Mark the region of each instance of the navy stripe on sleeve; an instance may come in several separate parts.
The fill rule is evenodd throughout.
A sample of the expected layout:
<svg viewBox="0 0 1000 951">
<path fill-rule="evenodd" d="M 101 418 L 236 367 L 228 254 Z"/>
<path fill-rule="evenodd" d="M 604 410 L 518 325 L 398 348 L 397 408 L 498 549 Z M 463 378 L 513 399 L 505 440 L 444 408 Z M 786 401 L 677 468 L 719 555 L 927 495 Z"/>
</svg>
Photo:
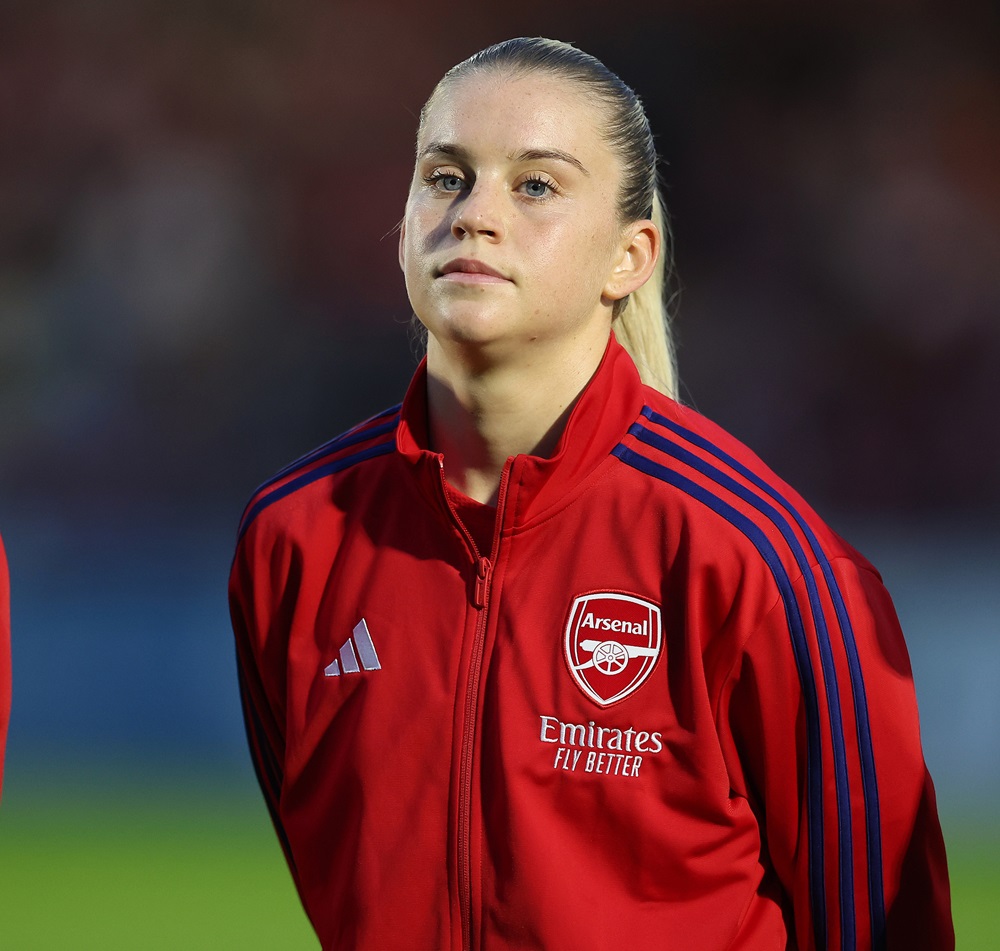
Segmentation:
<svg viewBox="0 0 1000 951">
<path fill-rule="evenodd" d="M 809 827 L 809 883 L 815 939 L 818 949 L 826 948 L 826 918 L 824 876 L 823 792 L 820 722 L 815 676 L 810 662 L 807 635 L 791 580 L 778 554 L 761 528 L 718 496 L 679 473 L 648 458 L 623 444 L 619 444 L 612 452 L 622 461 L 642 472 L 679 489 L 705 505 L 727 520 L 750 540 L 770 569 L 782 597 L 792 642 L 793 653 L 803 691 L 803 699 L 806 707 L 808 823 Z"/>
<path fill-rule="evenodd" d="M 753 507 L 771 521 L 781 534 L 793 555 L 805 583 L 816 629 L 829 711 L 837 804 L 839 851 L 839 883 L 843 939 L 842 946 L 846 951 L 851 951 L 856 946 L 855 933 L 852 838 L 849 783 L 847 771 L 845 742 L 834 658 L 817 586 L 804 551 L 787 520 L 774 508 L 740 483 L 681 446 L 635 423 L 628 431 L 642 442 L 682 462 Z"/>
<path fill-rule="evenodd" d="M 394 430 L 398 422 L 401 404 L 397 404 L 337 436 L 291 463 L 262 485 L 257 491 L 273 484 L 292 472 L 309 464 L 325 456 Z"/>
<path fill-rule="evenodd" d="M 772 486 L 751 470 L 706 438 L 645 407 L 642 412 L 647 419 L 699 447 L 730 467 L 779 504 L 793 519 L 809 543 L 812 554 L 821 569 L 833 602 L 847 657 L 853 697 L 861 764 L 862 788 L 866 818 L 866 835 L 872 947 L 877 951 L 886 945 L 886 919 L 882 869 L 881 829 L 879 799 L 872 738 L 864 678 L 852 625 L 841 590 L 836 581 L 830 561 L 811 528 L 796 509 Z"/>
<path fill-rule="evenodd" d="M 253 767 L 275 830 L 292 873 L 297 878 L 297 873 L 289 841 L 280 817 L 279 806 L 283 777 L 282 768 L 268 742 L 266 733 L 248 687 L 241 660 L 237 655 L 237 673 L 244 717 L 244 723 Z"/>
<path fill-rule="evenodd" d="M 390 453 L 395 449 L 394 433 L 399 421 L 397 406 L 393 416 L 381 424 L 367 428 L 355 428 L 296 461 L 259 487 L 255 492 L 252 500 L 243 515 L 237 537 L 241 539 L 253 521 L 265 508 L 303 487 L 328 475 L 345 470 L 360 462 Z M 331 455 L 335 457 L 328 462 L 305 471 L 300 476 L 281 482 L 295 472 Z M 375 443 L 346 456 L 340 454 L 345 450 L 373 439 L 381 439 Z"/>
</svg>

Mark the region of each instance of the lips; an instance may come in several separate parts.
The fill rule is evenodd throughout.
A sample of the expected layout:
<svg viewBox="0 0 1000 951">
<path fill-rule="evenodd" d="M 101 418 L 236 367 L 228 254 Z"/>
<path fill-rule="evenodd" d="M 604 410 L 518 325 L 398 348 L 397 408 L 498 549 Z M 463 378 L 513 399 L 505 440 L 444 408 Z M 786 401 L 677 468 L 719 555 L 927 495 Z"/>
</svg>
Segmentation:
<svg viewBox="0 0 1000 951">
<path fill-rule="evenodd" d="M 477 259 L 463 258 L 457 258 L 444 264 L 439 271 L 439 278 L 447 280 L 468 283 L 509 283 L 510 279 L 494 268 Z"/>
</svg>

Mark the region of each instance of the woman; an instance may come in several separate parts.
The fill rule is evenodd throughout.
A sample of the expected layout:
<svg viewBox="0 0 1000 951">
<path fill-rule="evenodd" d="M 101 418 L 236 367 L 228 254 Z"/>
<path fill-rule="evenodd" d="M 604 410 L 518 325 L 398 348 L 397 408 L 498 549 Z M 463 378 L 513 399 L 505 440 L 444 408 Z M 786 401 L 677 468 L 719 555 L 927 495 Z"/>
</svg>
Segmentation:
<svg viewBox="0 0 1000 951">
<path fill-rule="evenodd" d="M 242 692 L 254 764 L 303 902 L 324 948 L 523 948 L 578 949 L 947 948 L 953 946 L 945 860 L 930 779 L 923 762 L 908 660 L 892 607 L 875 569 L 823 525 L 805 503 L 734 439 L 672 399 L 674 371 L 661 306 L 665 255 L 651 135 L 635 94 L 596 60 L 566 44 L 519 38 L 485 50 L 446 73 L 421 113 L 415 169 L 401 231 L 400 260 L 413 309 L 428 333 L 427 353 L 402 402 L 290 466 L 258 491 L 244 515 L 230 586 Z"/>
</svg>

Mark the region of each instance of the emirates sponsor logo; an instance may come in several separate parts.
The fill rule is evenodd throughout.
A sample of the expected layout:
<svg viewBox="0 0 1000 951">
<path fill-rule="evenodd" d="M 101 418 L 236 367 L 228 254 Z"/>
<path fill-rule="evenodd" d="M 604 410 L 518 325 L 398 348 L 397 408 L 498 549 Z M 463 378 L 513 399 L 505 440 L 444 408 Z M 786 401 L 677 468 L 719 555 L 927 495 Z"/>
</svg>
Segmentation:
<svg viewBox="0 0 1000 951">
<path fill-rule="evenodd" d="M 552 769 L 581 774 L 594 774 L 638 778 L 645 754 L 657 755 L 664 750 L 663 734 L 658 731 L 644 731 L 633 726 L 621 727 L 600 726 L 593 719 L 585 723 L 564 722 L 552 715 L 541 715 L 539 740 L 544 744 L 555 744 Z"/>
<path fill-rule="evenodd" d="M 572 602 L 566 627 L 564 641 L 565 655 L 571 676 L 586 696 L 602 707 L 607 707 L 624 699 L 636 691 L 647 679 L 655 666 L 662 649 L 661 614 L 658 606 L 649 601 L 627 594 L 611 592 L 597 592 L 579 596 Z"/>
</svg>

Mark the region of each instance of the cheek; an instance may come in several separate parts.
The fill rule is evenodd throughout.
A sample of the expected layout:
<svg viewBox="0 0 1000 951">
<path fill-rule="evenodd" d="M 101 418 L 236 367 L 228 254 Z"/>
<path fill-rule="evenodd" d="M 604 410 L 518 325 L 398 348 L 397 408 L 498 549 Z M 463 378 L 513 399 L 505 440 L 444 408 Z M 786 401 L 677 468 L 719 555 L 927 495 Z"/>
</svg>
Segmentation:
<svg viewBox="0 0 1000 951">
<path fill-rule="evenodd" d="M 443 241 L 447 240 L 450 234 L 454 215 L 451 202 L 423 194 L 411 199 L 408 207 L 405 222 L 408 237 L 407 252 L 426 255 L 435 252 Z"/>
<path fill-rule="evenodd" d="M 434 250 L 435 236 L 440 230 L 440 217 L 433 217 L 427 209 L 418 203 L 408 206 L 403 223 L 403 232 L 401 238 L 403 269 L 409 287 L 410 281 L 417 282 L 428 268 L 428 257 Z"/>
<path fill-rule="evenodd" d="M 574 299 L 600 296 L 600 291 L 604 286 L 609 268 L 609 254 L 607 234 L 605 230 L 590 223 L 568 222 L 565 227 L 555 229 L 540 242 L 536 259 L 539 269 L 548 275 L 547 283 Z"/>
<path fill-rule="evenodd" d="M 421 276 L 424 270 L 418 245 L 419 229 L 415 227 L 412 219 L 408 216 L 405 226 L 405 233 L 401 241 L 401 264 L 404 283 L 408 297 L 413 301 L 419 300 L 426 291 Z"/>
<path fill-rule="evenodd" d="M 577 268 L 582 267 L 581 254 L 589 259 L 592 240 L 591 228 L 588 222 L 569 216 L 539 223 L 530 228 L 528 239 L 532 258 L 547 267 L 560 264 L 564 266 L 577 261 Z"/>
<path fill-rule="evenodd" d="M 419 197 L 411 196 L 407 203 L 402 223 L 401 243 L 408 262 L 416 255 L 420 254 L 425 243 L 425 237 L 429 227 L 426 203 Z"/>
</svg>

